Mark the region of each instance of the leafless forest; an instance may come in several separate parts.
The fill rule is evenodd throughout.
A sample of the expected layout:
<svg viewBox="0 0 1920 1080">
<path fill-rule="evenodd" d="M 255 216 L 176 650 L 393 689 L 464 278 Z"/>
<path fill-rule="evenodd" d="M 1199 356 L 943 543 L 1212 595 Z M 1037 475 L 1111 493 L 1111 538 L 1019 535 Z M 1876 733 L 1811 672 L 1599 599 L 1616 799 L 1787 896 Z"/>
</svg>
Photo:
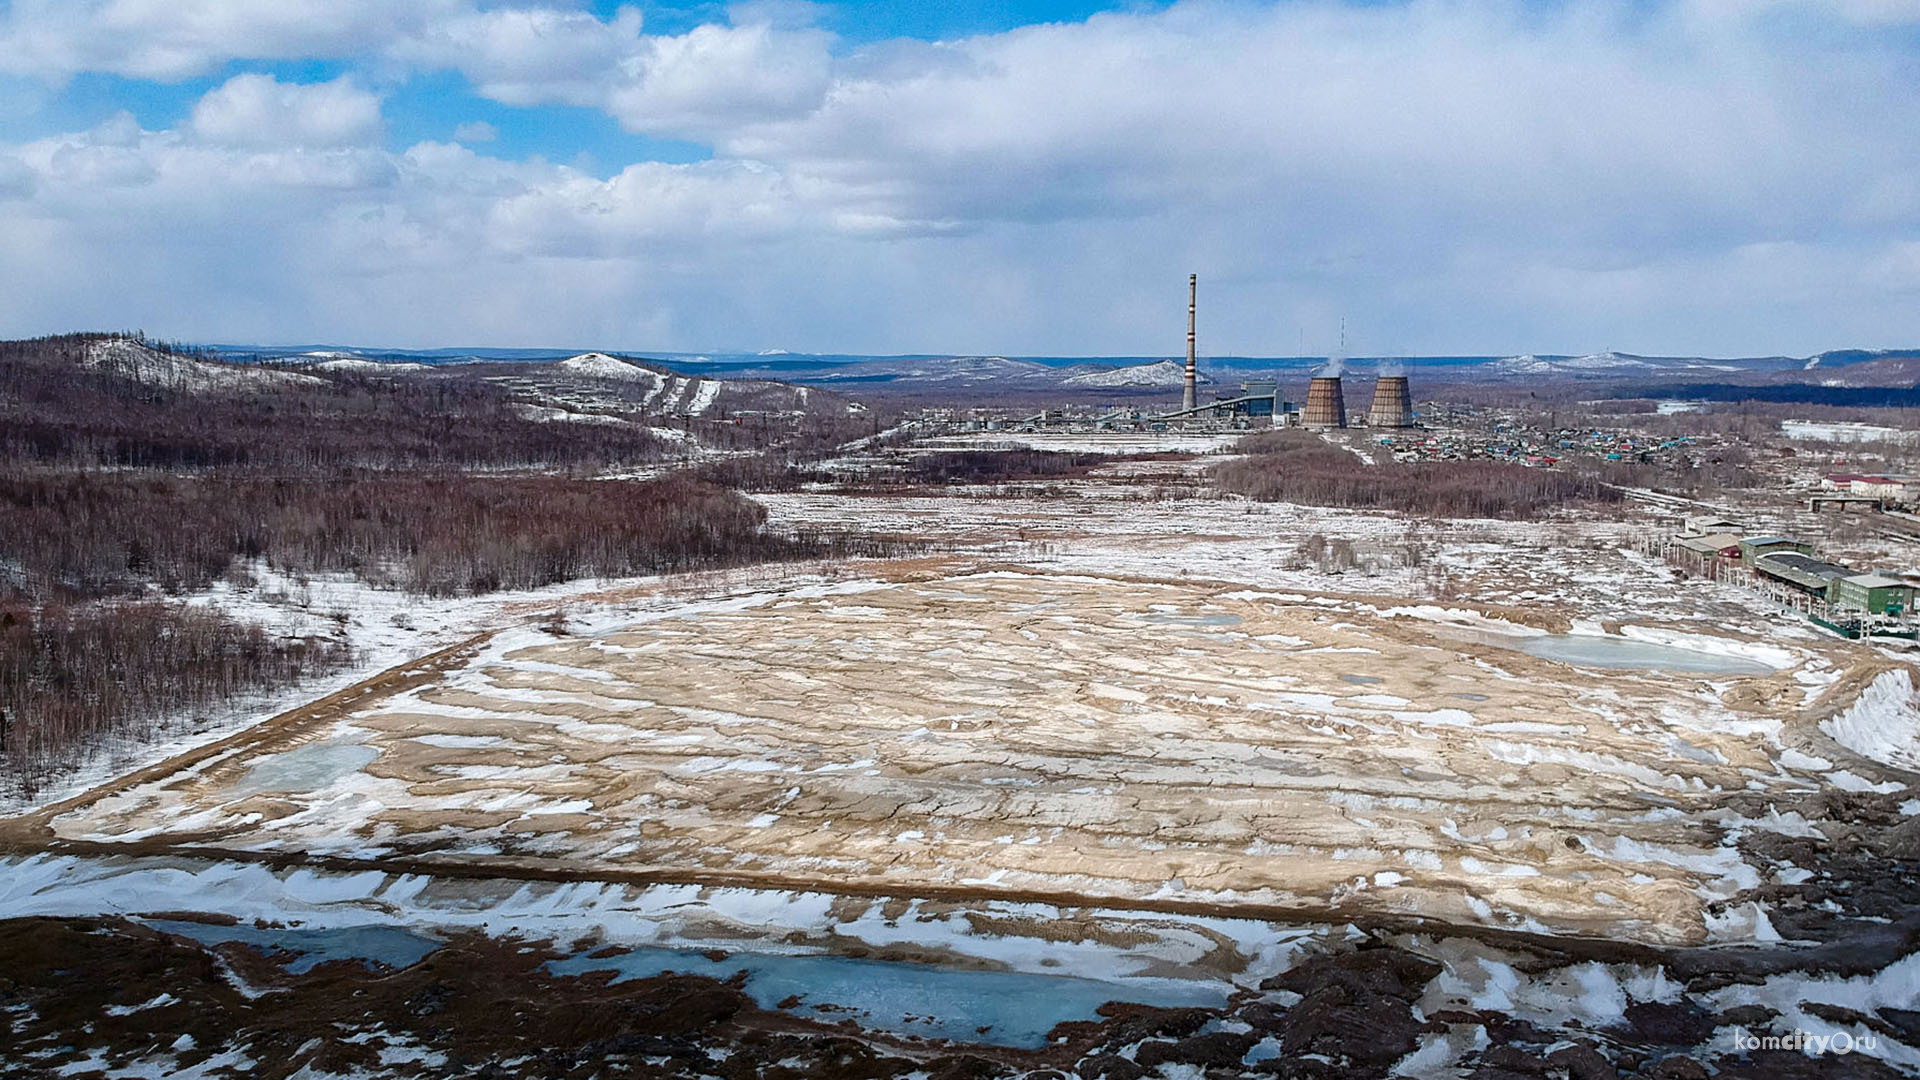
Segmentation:
<svg viewBox="0 0 1920 1080">
<path fill-rule="evenodd" d="M 243 625 L 210 610 L 158 602 L 71 605 L 0 604 L 0 740 L 4 740 L 8 770 L 14 782 L 33 785 L 71 760 L 73 749 L 121 736 L 152 737 L 182 711 L 210 708 L 238 693 L 278 688 L 337 667 L 349 657 L 344 644 L 323 640 L 274 641 L 259 626 Z"/>
<path fill-rule="evenodd" d="M 538 587 L 585 577 L 625 576 L 894 550 L 884 539 L 781 535 L 765 530 L 763 509 L 731 487 L 725 474 L 646 481 L 589 480 L 589 473 L 665 460 L 684 449 L 638 424 L 538 423 L 527 418 L 481 364 L 404 379 L 347 374 L 268 387 L 168 388 L 86 367 L 86 349 L 102 335 L 0 343 L 0 772 L 31 783 L 116 734 L 147 734 L 169 719 L 243 692 L 283 686 L 349 661 L 343 642 L 276 639 L 251 626 L 186 605 L 179 597 L 258 565 L 286 575 L 347 574 L 373 585 L 438 596 Z M 758 451 L 753 468 L 775 477 L 794 471 L 793 462 L 866 432 L 872 420 L 826 412 L 771 421 L 682 419 L 705 446 Z"/>
<path fill-rule="evenodd" d="M 1331 446 L 1306 431 L 1275 431 L 1242 438 L 1236 448 L 1244 455 L 1214 467 L 1210 473 L 1218 490 L 1262 501 L 1283 501 L 1311 505 L 1392 510 L 1437 516 L 1515 519 L 1537 517 L 1571 501 L 1618 501 L 1621 495 L 1598 474 L 1550 469 L 1528 469 L 1509 464 L 1477 461 L 1401 463 L 1383 454 L 1370 466 L 1349 450 Z"/>
<path fill-rule="evenodd" d="M 459 472 L 343 475 L 327 479 L 283 479 L 231 473 L 190 476 L 113 473 L 56 474 L 17 472 L 0 475 L 0 556 L 8 561 L 11 592 L 26 601 L 74 601 L 205 588 L 240 562 L 256 559 L 286 574 L 349 573 L 372 584 L 439 596 L 539 587 L 580 578 L 663 573 L 864 550 L 853 541 L 777 535 L 764 530 L 765 510 L 736 491 L 699 481 L 672 478 L 643 482 L 595 481 L 521 475 L 479 476 Z"/>
</svg>

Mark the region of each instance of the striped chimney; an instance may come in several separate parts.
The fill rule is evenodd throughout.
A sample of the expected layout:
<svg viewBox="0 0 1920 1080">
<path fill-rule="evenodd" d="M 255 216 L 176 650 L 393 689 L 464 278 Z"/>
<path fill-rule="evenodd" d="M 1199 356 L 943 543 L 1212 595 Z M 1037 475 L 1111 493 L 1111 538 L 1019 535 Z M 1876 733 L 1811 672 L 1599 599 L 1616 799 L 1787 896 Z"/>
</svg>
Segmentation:
<svg viewBox="0 0 1920 1080">
<path fill-rule="evenodd" d="M 1195 326 L 1197 291 L 1197 274 L 1191 274 L 1190 279 L 1189 314 L 1186 347 L 1186 358 L 1182 407 L 1185 411 L 1196 408 L 1196 347 Z"/>
</svg>

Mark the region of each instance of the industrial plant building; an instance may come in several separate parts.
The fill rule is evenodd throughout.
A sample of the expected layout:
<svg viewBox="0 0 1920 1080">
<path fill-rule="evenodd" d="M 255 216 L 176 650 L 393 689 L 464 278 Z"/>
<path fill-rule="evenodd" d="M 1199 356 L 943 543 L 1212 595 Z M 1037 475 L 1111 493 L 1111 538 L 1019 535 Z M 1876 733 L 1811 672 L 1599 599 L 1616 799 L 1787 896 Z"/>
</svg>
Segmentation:
<svg viewBox="0 0 1920 1080">
<path fill-rule="evenodd" d="M 1914 587 L 1908 583 L 1879 574 L 1859 574 L 1836 579 L 1832 584 L 1828 599 L 1829 606 L 1838 611 L 1855 611 L 1873 615 L 1895 616 L 1911 611 L 1913 605 Z"/>
<path fill-rule="evenodd" d="M 1699 576 L 1748 587 L 1825 628 L 1852 638 L 1867 634 L 1903 637 L 1920 636 L 1914 613 L 1915 583 L 1882 573 L 1861 573 L 1846 565 L 1816 557 L 1813 545 L 1784 535 L 1740 537 L 1736 532 L 1703 530 L 1739 529 L 1739 523 L 1716 517 L 1692 517 L 1680 533 L 1661 538 L 1655 546 L 1667 562 Z"/>
</svg>

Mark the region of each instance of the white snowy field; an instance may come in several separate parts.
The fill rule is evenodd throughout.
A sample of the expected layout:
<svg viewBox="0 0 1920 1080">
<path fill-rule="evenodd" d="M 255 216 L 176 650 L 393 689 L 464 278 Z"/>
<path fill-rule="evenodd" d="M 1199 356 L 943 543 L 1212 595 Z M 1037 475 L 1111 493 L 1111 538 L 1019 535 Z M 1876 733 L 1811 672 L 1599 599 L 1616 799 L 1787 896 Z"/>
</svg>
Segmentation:
<svg viewBox="0 0 1920 1080">
<path fill-rule="evenodd" d="M 1902 442 L 1920 438 L 1920 432 L 1885 426 L 1854 422 L 1799 420 L 1788 419 L 1781 422 L 1781 432 L 1791 439 L 1835 443 L 1886 441 Z"/>
<path fill-rule="evenodd" d="M 352 662 L 338 671 L 280 691 L 241 696 L 220 709 L 153 718 L 158 735 L 152 738 L 121 737 L 99 746 L 74 769 L 30 792 L 0 788 L 0 819 L 80 795 L 108 781 L 239 733 L 276 715 L 351 686 L 394 667 L 490 631 L 547 619 L 556 610 L 589 620 L 615 606 L 621 618 L 637 604 L 672 601 L 690 591 L 732 588 L 770 580 L 805 580 L 833 569 L 813 563 L 686 575 L 673 578 L 586 579 L 540 589 L 499 592 L 480 596 L 428 597 L 395 589 L 374 587 L 343 574 L 291 577 L 254 563 L 242 582 L 222 581 L 186 600 L 264 627 L 271 637 L 323 637 L 348 643 L 354 651 Z"/>
</svg>

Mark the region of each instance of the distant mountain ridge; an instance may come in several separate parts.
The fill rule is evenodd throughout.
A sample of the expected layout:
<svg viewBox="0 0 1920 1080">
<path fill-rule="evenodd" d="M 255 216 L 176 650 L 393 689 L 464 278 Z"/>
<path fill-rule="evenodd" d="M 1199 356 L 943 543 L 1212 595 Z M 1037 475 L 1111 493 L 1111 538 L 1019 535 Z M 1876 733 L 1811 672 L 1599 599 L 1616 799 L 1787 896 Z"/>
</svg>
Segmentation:
<svg viewBox="0 0 1920 1080">
<path fill-rule="evenodd" d="M 230 345 L 212 348 L 228 356 L 249 356 L 273 364 L 316 365 L 319 369 L 398 373 L 409 365 L 492 364 L 553 365 L 579 378 L 642 380 L 627 370 L 668 369 L 685 377 L 792 384 L 857 393 L 941 395 L 970 390 L 1039 394 L 1148 393 L 1179 387 L 1183 362 L 1169 357 L 1026 357 L 991 354 L 938 354 L 873 356 L 770 351 L 750 353 L 648 353 L 643 360 L 600 351 L 479 348 L 422 350 L 362 349 L 331 345 L 268 348 Z M 1641 379 L 1735 382 L 1809 377 L 1815 371 L 1827 385 L 1883 385 L 1908 381 L 1907 370 L 1920 364 L 1920 350 L 1844 349 L 1804 357 L 1768 356 L 1731 358 L 1639 355 L 1611 350 L 1587 354 L 1528 354 L 1509 356 L 1354 357 L 1346 362 L 1348 378 L 1368 379 L 1385 364 L 1404 365 L 1415 377 L 1499 381 L 1543 378 L 1589 382 Z M 1326 358 L 1214 356 L 1200 360 L 1201 380 L 1217 385 L 1257 377 L 1300 378 L 1326 363 Z"/>
</svg>

